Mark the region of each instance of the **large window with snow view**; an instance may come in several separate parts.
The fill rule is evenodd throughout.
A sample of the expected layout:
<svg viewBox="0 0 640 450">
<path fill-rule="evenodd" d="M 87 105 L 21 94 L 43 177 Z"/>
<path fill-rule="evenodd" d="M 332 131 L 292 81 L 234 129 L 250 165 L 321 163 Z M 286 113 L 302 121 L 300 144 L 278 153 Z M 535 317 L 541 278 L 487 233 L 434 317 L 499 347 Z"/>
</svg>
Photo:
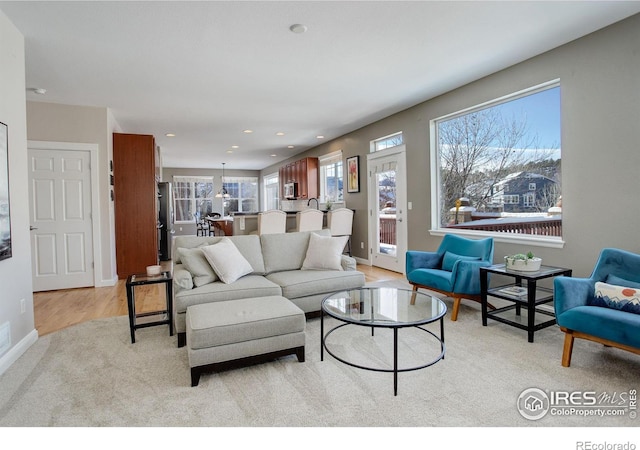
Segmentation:
<svg viewBox="0 0 640 450">
<path fill-rule="evenodd" d="M 436 119 L 432 123 L 433 142 L 432 155 L 433 205 L 437 205 L 433 212 L 432 228 L 442 231 L 473 231 L 479 234 L 503 236 L 527 235 L 562 240 L 562 215 L 560 89 L 559 80 Z"/>
</svg>

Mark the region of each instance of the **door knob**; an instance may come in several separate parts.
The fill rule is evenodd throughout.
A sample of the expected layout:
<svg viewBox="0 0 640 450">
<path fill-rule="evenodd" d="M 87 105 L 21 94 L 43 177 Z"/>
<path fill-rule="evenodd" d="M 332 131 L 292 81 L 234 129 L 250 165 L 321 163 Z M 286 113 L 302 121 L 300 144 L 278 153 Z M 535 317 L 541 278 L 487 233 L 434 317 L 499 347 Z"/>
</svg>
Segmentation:
<svg viewBox="0 0 640 450">
<path fill-rule="evenodd" d="M 30 231 L 36 230 L 39 228 L 32 226 L 30 226 Z"/>
</svg>

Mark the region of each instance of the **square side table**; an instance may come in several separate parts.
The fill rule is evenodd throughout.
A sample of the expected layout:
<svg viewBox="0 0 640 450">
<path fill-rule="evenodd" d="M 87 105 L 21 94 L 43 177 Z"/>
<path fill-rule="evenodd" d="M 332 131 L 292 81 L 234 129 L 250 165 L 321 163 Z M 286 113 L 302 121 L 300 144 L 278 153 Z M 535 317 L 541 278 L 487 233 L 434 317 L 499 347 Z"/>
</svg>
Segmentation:
<svg viewBox="0 0 640 450">
<path fill-rule="evenodd" d="M 173 307 L 172 288 L 172 273 L 166 270 L 159 275 L 153 276 L 149 276 L 145 274 L 137 274 L 131 275 L 127 278 L 126 285 L 130 331 L 132 344 L 135 343 L 135 329 L 168 324 L 169 328 L 170 336 L 173 336 L 173 316 L 172 311 Z M 145 285 L 158 284 L 163 282 L 166 287 L 166 309 L 164 310 L 141 313 L 136 314 L 135 309 L 135 287 Z M 142 319 L 140 322 L 136 319 Z"/>
<path fill-rule="evenodd" d="M 534 342 L 534 332 L 552 325 L 556 323 L 554 312 L 539 308 L 539 306 L 553 301 L 553 289 L 537 286 L 537 281 L 558 276 L 572 276 L 572 269 L 548 266 L 543 266 L 537 271 L 518 271 L 509 269 L 502 263 L 488 267 L 480 268 L 482 319 L 483 326 L 487 326 L 488 318 L 528 331 L 528 342 Z M 489 288 L 488 278 L 490 273 L 513 278 L 515 282 L 508 284 Z M 527 314 L 527 320 L 526 324 L 503 317 L 499 314 L 514 309 L 516 316 L 520 316 L 522 307 L 526 308 Z M 510 305 L 488 311 L 488 296 L 499 298 L 514 303 Z M 536 324 L 535 319 L 536 313 L 552 317 L 552 319 Z M 523 287 L 523 282 L 527 283 Z"/>
</svg>

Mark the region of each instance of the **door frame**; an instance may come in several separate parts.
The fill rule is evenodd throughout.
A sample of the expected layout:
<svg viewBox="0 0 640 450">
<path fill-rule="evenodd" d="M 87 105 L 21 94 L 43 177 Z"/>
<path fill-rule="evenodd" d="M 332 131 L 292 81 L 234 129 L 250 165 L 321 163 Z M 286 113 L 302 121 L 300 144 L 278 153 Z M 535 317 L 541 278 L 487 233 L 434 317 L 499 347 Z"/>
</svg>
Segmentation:
<svg viewBox="0 0 640 450">
<path fill-rule="evenodd" d="M 369 162 L 373 160 L 390 157 L 396 155 L 398 159 L 402 159 L 402 169 L 404 172 L 401 177 L 396 177 L 396 187 L 403 192 L 402 204 L 396 203 L 396 210 L 402 211 L 400 219 L 396 221 L 396 227 L 401 227 L 400 231 L 396 233 L 397 243 L 397 250 L 400 250 L 401 245 L 398 244 L 402 238 L 402 249 L 404 253 L 408 250 L 408 230 L 406 217 L 407 211 L 408 196 L 406 174 L 407 170 L 406 163 L 406 145 L 402 144 L 391 148 L 367 154 L 367 177 L 368 199 L 368 240 L 369 244 L 368 255 L 368 264 L 374 266 L 373 248 L 378 241 L 376 235 L 378 228 L 375 222 L 377 215 L 377 193 L 373 175 L 370 168 Z M 406 255 L 398 252 L 396 256 L 399 262 L 400 273 L 404 274 L 405 270 L 404 261 Z M 402 183 L 400 187 L 397 186 Z"/>
<path fill-rule="evenodd" d="M 27 146 L 28 154 L 30 149 L 39 150 L 64 151 L 80 151 L 89 153 L 90 165 L 90 174 L 91 180 L 90 187 L 91 193 L 90 197 L 91 201 L 91 207 L 90 216 L 92 220 L 92 237 L 93 261 L 91 261 L 93 268 L 94 279 L 93 283 L 94 287 L 101 286 L 100 280 L 102 280 L 102 257 L 100 249 L 100 226 L 101 220 L 98 175 L 98 163 L 99 145 L 90 143 L 73 143 L 50 141 L 41 141 L 27 140 Z M 29 198 L 30 218 L 33 207 L 32 200 L 33 199 Z M 32 268 L 36 261 L 31 261 Z"/>
</svg>

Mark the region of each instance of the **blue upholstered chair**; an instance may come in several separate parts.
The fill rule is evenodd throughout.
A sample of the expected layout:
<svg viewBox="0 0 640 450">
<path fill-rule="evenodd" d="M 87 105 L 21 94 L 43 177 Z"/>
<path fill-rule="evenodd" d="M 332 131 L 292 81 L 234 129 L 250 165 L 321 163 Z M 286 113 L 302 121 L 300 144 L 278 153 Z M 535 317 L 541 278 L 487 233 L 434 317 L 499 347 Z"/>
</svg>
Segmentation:
<svg viewBox="0 0 640 450">
<path fill-rule="evenodd" d="M 453 321 L 457 320 L 458 312 L 461 299 L 464 298 L 480 302 L 480 267 L 491 266 L 493 260 L 494 246 L 492 238 L 476 239 L 470 239 L 450 234 L 445 236 L 436 252 L 410 251 L 406 252 L 406 276 L 414 291 L 423 288 L 442 293 L 454 299 L 454 304 L 451 317 Z"/>
<path fill-rule="evenodd" d="M 605 248 L 601 252 L 591 276 L 587 278 L 558 277 L 554 279 L 554 304 L 557 323 L 565 334 L 562 362 L 562 366 L 570 367 L 574 338 L 581 338 L 640 354 L 640 305 L 637 300 L 640 295 L 640 255 L 614 248 Z M 599 281 L 615 287 L 599 285 L 596 293 L 596 285 Z M 611 295 L 618 290 L 620 295 Z M 635 297 L 635 301 L 626 300 Z"/>
</svg>

